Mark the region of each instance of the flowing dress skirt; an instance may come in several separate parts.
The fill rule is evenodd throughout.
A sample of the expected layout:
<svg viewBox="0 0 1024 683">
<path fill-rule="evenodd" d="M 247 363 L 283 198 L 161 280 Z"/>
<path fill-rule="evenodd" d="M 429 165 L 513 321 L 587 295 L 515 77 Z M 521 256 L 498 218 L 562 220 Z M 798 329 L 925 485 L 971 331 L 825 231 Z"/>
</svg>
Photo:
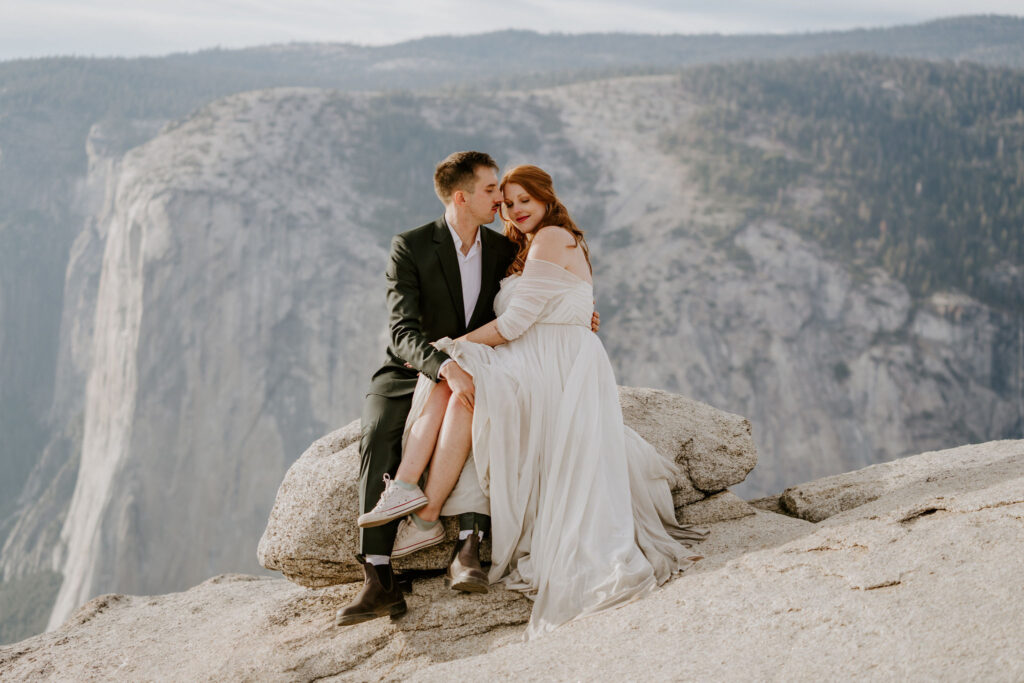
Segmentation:
<svg viewBox="0 0 1024 683">
<path fill-rule="evenodd" d="M 647 593 L 690 564 L 687 541 L 703 540 L 707 530 L 677 524 L 669 483 L 677 474 L 675 464 L 623 423 L 615 379 L 606 351 L 597 335 L 579 325 L 537 323 L 517 339 L 497 347 L 445 339 L 436 343 L 473 376 L 475 387 L 471 458 L 443 513 L 477 510 L 489 500 L 492 529 L 491 582 L 503 581 L 508 588 L 524 592 L 535 601 L 526 637 L 534 637 L 573 619 L 617 606 Z M 408 425 L 420 414 L 434 382 L 422 376 L 416 391 Z"/>
</svg>

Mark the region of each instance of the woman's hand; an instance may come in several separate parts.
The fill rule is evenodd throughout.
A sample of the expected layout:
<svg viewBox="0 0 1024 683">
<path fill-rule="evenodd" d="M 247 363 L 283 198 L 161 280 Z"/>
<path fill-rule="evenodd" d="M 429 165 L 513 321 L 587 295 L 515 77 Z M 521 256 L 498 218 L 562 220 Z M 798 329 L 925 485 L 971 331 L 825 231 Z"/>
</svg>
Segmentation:
<svg viewBox="0 0 1024 683">
<path fill-rule="evenodd" d="M 447 381 L 454 397 L 468 410 L 472 413 L 475 399 L 475 386 L 473 382 L 472 376 L 460 367 L 457 362 L 453 361 L 445 365 L 442 369 L 441 377 Z"/>
</svg>

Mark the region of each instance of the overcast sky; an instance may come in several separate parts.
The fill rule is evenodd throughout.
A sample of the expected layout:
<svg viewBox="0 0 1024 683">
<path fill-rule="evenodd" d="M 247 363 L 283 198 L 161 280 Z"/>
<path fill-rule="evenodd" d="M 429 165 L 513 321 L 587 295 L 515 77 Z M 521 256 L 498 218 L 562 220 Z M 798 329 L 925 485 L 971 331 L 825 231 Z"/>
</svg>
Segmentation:
<svg viewBox="0 0 1024 683">
<path fill-rule="evenodd" d="M 941 0 L 860 0 L 854 4 L 813 0 L 743 0 L 721 3 L 663 0 L 506 0 L 502 2 L 479 0 L 172 0 L 0 0 L 0 60 L 53 55 L 135 56 L 156 55 L 215 47 L 237 47 L 290 42 L 343 42 L 363 44 L 387 44 L 428 35 L 477 33 L 512 28 L 571 33 L 621 31 L 651 33 L 781 33 L 916 23 L 940 17 L 986 13 L 1024 15 L 1023 0 L 976 0 L 972 2 Z"/>
</svg>

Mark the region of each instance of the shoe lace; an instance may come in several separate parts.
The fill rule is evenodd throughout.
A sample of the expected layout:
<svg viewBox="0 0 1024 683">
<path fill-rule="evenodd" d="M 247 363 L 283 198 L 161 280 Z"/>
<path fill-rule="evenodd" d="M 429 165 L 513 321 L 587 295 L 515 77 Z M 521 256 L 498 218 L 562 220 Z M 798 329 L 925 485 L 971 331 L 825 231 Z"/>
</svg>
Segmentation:
<svg viewBox="0 0 1024 683">
<path fill-rule="evenodd" d="M 383 480 L 385 487 L 380 500 L 382 502 L 388 500 L 394 493 L 397 489 L 389 474 L 385 473 L 383 476 Z"/>
</svg>

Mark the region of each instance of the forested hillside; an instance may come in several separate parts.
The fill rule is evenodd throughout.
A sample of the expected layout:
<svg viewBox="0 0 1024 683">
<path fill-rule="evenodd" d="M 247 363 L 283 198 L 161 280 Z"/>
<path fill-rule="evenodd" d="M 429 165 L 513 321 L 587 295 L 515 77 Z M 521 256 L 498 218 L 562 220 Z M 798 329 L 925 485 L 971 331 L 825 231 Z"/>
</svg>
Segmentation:
<svg viewBox="0 0 1024 683">
<path fill-rule="evenodd" d="M 920 297 L 945 288 L 963 291 L 997 308 L 1024 311 L 1024 72 L 965 64 L 953 65 L 864 55 L 697 67 L 679 75 L 680 86 L 709 102 L 699 120 L 702 133 L 666 140 L 683 152 L 696 145 L 711 159 L 698 162 L 695 177 L 705 191 L 721 193 L 747 206 L 747 217 L 775 217 L 795 226 L 844 260 L 867 266 L 880 265 Z M 809 213 L 804 204 L 808 189 L 820 192 L 829 213 Z"/>
</svg>

